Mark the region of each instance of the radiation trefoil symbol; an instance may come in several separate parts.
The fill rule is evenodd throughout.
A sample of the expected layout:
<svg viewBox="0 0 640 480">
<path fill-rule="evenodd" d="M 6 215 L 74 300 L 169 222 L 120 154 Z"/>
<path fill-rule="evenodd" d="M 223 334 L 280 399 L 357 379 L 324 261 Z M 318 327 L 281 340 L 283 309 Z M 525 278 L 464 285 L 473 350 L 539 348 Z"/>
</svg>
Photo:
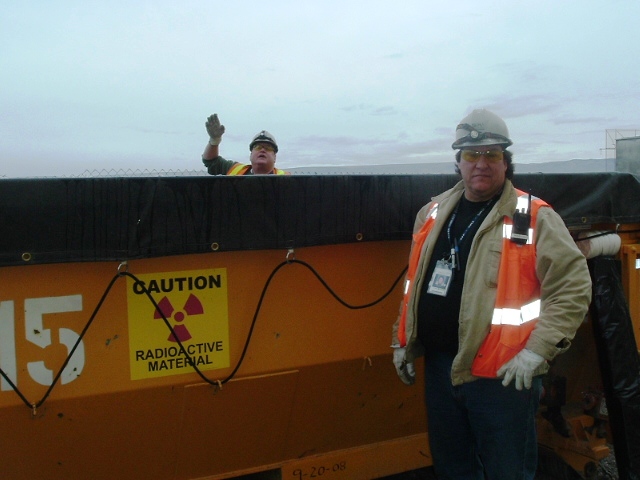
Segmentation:
<svg viewBox="0 0 640 480">
<path fill-rule="evenodd" d="M 201 302 L 195 295 L 190 294 L 182 310 L 175 310 L 170 300 L 165 295 L 158 303 L 158 307 L 154 313 L 154 319 L 162 319 L 164 317 L 168 319 L 172 318 L 177 324 L 172 326 L 174 332 L 170 334 L 167 340 L 171 342 L 184 342 L 192 338 L 192 336 L 187 328 L 182 322 L 189 316 L 203 314 L 204 310 Z"/>
</svg>

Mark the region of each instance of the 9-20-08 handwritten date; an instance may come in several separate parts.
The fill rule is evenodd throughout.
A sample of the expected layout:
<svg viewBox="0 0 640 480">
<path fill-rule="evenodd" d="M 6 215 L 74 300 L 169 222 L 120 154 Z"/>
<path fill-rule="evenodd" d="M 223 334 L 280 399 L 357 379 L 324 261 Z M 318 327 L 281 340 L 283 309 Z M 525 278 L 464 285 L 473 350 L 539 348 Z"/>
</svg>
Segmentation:
<svg viewBox="0 0 640 480">
<path fill-rule="evenodd" d="M 334 464 L 330 466 L 312 466 L 306 469 L 295 469 L 292 473 L 295 478 L 300 480 L 317 478 L 321 477 L 330 476 L 332 473 L 343 472 L 347 469 L 346 461 L 342 461 Z"/>
</svg>

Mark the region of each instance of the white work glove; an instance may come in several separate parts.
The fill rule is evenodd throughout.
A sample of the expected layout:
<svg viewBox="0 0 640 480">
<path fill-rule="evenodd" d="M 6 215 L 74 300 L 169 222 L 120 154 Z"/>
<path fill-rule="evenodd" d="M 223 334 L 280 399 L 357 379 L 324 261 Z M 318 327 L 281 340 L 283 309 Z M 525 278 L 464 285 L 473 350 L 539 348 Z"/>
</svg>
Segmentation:
<svg viewBox="0 0 640 480">
<path fill-rule="evenodd" d="M 221 125 L 219 120 L 217 114 L 213 114 L 207 118 L 205 125 L 210 138 L 209 143 L 214 146 L 221 144 L 221 138 L 225 131 L 225 126 Z"/>
<path fill-rule="evenodd" d="M 399 347 L 394 349 L 393 356 L 393 361 L 398 375 L 404 384 L 408 385 L 413 385 L 415 382 L 415 369 L 413 363 L 407 363 L 405 359 L 406 348 Z"/>
<path fill-rule="evenodd" d="M 502 384 L 506 387 L 515 376 L 515 385 L 517 390 L 522 390 L 523 386 L 528 389 L 531 389 L 533 374 L 535 371 L 545 360 L 542 356 L 527 349 L 523 349 L 513 358 L 502 366 L 497 373 L 498 378 L 504 376 Z"/>
</svg>

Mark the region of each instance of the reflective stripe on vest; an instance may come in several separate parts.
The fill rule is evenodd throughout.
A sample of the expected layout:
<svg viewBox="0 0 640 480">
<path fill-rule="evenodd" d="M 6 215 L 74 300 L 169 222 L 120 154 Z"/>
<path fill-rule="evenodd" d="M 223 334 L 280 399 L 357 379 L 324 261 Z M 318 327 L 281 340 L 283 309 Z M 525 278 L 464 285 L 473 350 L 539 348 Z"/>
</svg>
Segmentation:
<svg viewBox="0 0 640 480">
<path fill-rule="evenodd" d="M 227 175 L 243 175 L 250 169 L 250 165 L 244 165 L 239 163 L 235 163 L 227 172 Z"/>
<path fill-rule="evenodd" d="M 408 306 L 410 288 L 415 276 L 424 243 L 435 222 L 438 210 L 438 204 L 434 203 L 428 213 L 425 223 L 417 233 L 413 235 L 413 243 L 405 283 L 401 315 L 397 332 L 399 342 L 401 347 L 405 347 L 407 339 L 406 334 L 406 318 Z"/>
<path fill-rule="evenodd" d="M 492 325 L 510 325 L 519 326 L 527 322 L 537 319 L 540 313 L 540 300 L 535 300 L 519 309 L 511 308 L 494 308 L 492 320 Z"/>
<path fill-rule="evenodd" d="M 244 175 L 250 170 L 251 166 L 249 165 L 245 165 L 240 163 L 236 163 L 227 171 L 227 175 Z M 274 167 L 272 174 L 281 175 L 285 175 L 288 173 L 283 170 L 280 170 Z"/>
<path fill-rule="evenodd" d="M 511 217 L 504 217 L 503 230 L 503 240 L 498 277 L 496 297 L 490 330 L 479 349 L 472 365 L 471 373 L 476 376 L 495 378 L 498 369 L 524 348 L 540 314 L 540 285 L 536 273 L 535 228 L 539 208 L 548 205 L 540 199 L 532 198 L 531 205 L 531 223 L 526 244 L 520 245 L 511 241 L 512 221 Z M 518 190 L 517 211 L 528 210 L 529 195 Z"/>
</svg>

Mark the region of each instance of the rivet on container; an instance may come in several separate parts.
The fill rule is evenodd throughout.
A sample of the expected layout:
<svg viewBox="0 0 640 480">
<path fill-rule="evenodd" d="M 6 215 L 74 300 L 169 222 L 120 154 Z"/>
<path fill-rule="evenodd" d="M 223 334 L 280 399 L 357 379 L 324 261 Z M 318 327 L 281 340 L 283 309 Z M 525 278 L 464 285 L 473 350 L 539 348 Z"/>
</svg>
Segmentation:
<svg viewBox="0 0 640 480">
<path fill-rule="evenodd" d="M 363 239 L 363 234 L 361 233 L 357 233 L 356 236 L 356 240 L 358 241 L 362 241 Z"/>
<path fill-rule="evenodd" d="M 218 251 L 220 247 L 218 243 L 216 242 L 215 242 L 211 244 L 211 250 L 214 251 Z"/>
<path fill-rule="evenodd" d="M 28 262 L 32 260 L 32 256 L 31 253 L 27 252 L 24 252 L 21 257 L 23 261 Z"/>
</svg>

